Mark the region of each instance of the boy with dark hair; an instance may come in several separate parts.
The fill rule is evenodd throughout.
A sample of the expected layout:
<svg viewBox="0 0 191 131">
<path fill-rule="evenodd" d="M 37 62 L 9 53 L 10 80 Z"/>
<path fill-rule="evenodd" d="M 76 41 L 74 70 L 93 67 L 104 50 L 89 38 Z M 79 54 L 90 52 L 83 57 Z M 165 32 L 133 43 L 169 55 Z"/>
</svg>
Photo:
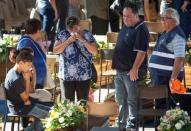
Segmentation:
<svg viewBox="0 0 191 131">
<path fill-rule="evenodd" d="M 25 50 L 23 50 L 17 54 L 16 58 L 16 62 L 13 68 L 11 68 L 6 76 L 5 81 L 5 86 L 7 97 L 8 108 L 10 113 L 21 115 L 29 115 L 34 116 L 39 119 L 45 117 L 49 110 L 52 105 L 52 103 L 43 103 L 29 96 L 29 93 L 34 92 L 35 88 L 34 87 L 34 74 L 32 60 L 33 62 L 33 57 L 32 53 Z M 26 119 L 23 122 L 23 126 L 26 127 L 28 123 Z"/>
</svg>

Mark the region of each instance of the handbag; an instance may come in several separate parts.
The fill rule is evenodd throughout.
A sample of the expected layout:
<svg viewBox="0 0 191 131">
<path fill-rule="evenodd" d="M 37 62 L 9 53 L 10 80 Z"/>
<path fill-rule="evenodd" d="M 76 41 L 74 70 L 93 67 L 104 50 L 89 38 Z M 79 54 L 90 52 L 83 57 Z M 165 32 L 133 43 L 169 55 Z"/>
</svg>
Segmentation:
<svg viewBox="0 0 191 131">
<path fill-rule="evenodd" d="M 93 83 L 97 83 L 97 71 L 94 64 L 92 63 L 94 62 L 90 62 L 86 56 L 84 55 L 76 44 L 74 44 L 77 49 L 78 49 L 81 54 L 91 66 L 92 74 L 91 80 Z"/>
</svg>

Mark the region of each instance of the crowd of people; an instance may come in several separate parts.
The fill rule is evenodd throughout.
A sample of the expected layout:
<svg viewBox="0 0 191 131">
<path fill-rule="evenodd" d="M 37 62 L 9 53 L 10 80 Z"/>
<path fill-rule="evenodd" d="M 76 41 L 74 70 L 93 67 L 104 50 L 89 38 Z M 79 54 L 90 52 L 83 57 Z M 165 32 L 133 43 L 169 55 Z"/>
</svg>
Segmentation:
<svg viewBox="0 0 191 131">
<path fill-rule="evenodd" d="M 168 1 L 161 0 L 161 7 L 162 10 L 160 20 L 165 30 L 160 36 L 157 41 L 154 49 L 149 59 L 147 59 L 147 51 L 149 47 L 149 31 L 143 19 L 145 17 L 139 7 L 140 6 L 144 7 L 143 1 L 139 1 L 133 2 L 116 0 L 110 1 L 111 8 L 110 13 L 108 7 L 102 5 L 107 5 L 108 2 L 96 0 L 87 0 L 88 5 L 93 5 L 85 7 L 92 11 L 87 15 L 92 21 L 92 32 L 83 29 L 80 25 L 80 19 L 76 16 L 67 16 L 68 9 L 70 6 L 74 8 L 77 0 L 37 0 L 37 6 L 41 17 L 41 21 L 34 19 L 27 20 L 25 24 L 25 33 L 18 42 L 16 49 L 10 56 L 10 60 L 15 63 L 14 67 L 10 69 L 5 78 L 5 85 L 8 101 L 8 108 L 11 113 L 20 114 L 29 114 L 36 113 L 38 118 L 45 117 L 38 113 L 38 109 L 43 110 L 46 114 L 54 103 L 48 102 L 41 102 L 29 96 L 30 93 L 35 92 L 35 89 L 42 89 L 47 75 L 46 58 L 46 54 L 39 43 L 42 39 L 42 30 L 48 33 L 48 39 L 51 38 L 51 32 L 55 22 L 59 19 L 59 31 L 57 35 L 53 37 L 53 53 L 59 55 L 59 69 L 58 76 L 60 81 L 61 91 L 61 96 L 62 100 L 68 99 L 75 102 L 75 92 L 77 96 L 77 100 L 83 99 L 88 100 L 88 96 L 92 74 L 91 65 L 93 61 L 93 55 L 98 54 L 98 46 L 93 34 L 105 34 L 108 30 L 108 20 L 112 20 L 111 17 L 107 17 L 107 13 L 111 14 L 114 13 L 114 8 L 119 10 L 115 18 L 116 25 L 111 25 L 112 30 L 119 31 L 118 39 L 114 51 L 112 63 L 112 68 L 117 71 L 114 82 L 115 86 L 115 91 L 116 101 L 119 106 L 119 116 L 118 125 L 121 130 L 128 128 L 135 130 L 137 129 L 137 101 L 138 81 L 143 79 L 147 75 L 148 71 L 150 72 L 152 85 L 169 85 L 172 81 L 177 79 L 181 81 L 184 78 L 183 65 L 185 53 L 186 40 L 190 33 L 190 1 L 188 0 L 181 1 L 177 0 Z M 162 108 L 165 106 L 163 100 L 157 100 L 156 103 L 157 108 Z M 28 123 L 28 117 L 23 117 L 23 127 L 27 127 Z M 123 27 L 119 30 L 119 16 L 122 15 Z M 180 3 L 175 3 L 179 1 Z"/>
</svg>

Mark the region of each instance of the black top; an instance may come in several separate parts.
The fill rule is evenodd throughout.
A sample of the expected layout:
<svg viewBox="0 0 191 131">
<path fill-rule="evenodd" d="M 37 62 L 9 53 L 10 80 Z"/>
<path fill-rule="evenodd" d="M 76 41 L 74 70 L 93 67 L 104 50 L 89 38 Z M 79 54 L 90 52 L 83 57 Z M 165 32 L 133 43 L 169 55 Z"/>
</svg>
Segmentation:
<svg viewBox="0 0 191 131">
<path fill-rule="evenodd" d="M 5 86 L 7 97 L 8 101 L 7 99 L 9 111 L 13 110 L 12 111 L 14 112 L 15 110 L 16 112 L 20 109 L 18 108 L 22 108 L 24 107 L 24 103 L 20 96 L 20 94 L 24 92 L 25 91 L 24 80 L 22 76 L 23 75 L 19 73 L 12 68 L 12 70 L 11 68 L 6 76 L 5 82 Z"/>
<path fill-rule="evenodd" d="M 130 70 L 132 67 L 136 57 L 137 53 L 137 51 L 141 51 L 146 52 L 148 48 L 149 38 L 149 32 L 146 26 L 143 21 L 139 21 L 134 27 L 130 27 L 124 26 L 120 32 L 118 38 L 116 46 L 114 52 L 112 64 L 112 68 L 113 68 L 119 71 L 130 71 Z M 147 56 L 141 66 L 141 68 L 143 67 L 147 67 Z"/>
</svg>

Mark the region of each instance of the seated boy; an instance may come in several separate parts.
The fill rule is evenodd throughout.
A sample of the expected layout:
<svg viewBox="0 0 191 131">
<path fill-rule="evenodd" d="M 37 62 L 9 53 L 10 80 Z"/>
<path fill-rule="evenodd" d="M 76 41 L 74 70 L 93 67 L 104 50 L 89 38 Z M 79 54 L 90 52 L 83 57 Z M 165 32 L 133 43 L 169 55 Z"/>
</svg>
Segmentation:
<svg viewBox="0 0 191 131">
<path fill-rule="evenodd" d="M 29 93 L 32 92 L 34 92 L 35 88 L 34 83 L 34 74 L 32 60 L 33 60 L 33 56 L 31 52 L 24 50 L 22 50 L 18 53 L 16 53 L 16 62 L 13 68 L 11 68 L 6 76 L 5 81 L 5 86 L 7 97 L 8 108 L 11 113 L 21 115 L 19 114 L 26 115 L 31 115 L 36 117 L 37 118 L 44 118 L 47 114 L 53 104 L 51 103 L 44 103 L 30 97 L 29 98 Z"/>
</svg>

